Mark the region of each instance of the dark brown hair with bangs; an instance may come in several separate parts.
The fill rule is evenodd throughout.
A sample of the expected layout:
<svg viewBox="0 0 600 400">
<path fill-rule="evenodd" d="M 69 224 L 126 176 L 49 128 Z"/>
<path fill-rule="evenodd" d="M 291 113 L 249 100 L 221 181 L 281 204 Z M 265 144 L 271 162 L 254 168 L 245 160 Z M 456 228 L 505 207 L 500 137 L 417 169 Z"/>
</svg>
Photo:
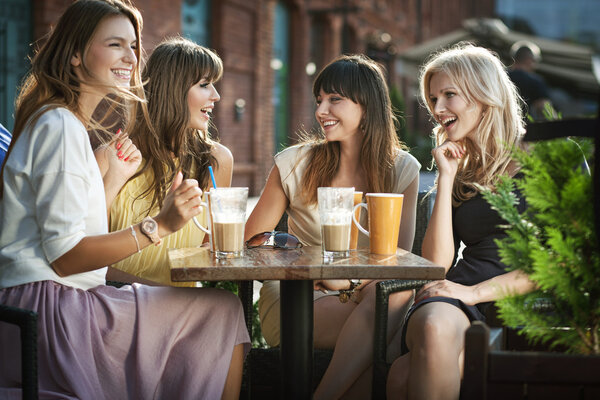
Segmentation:
<svg viewBox="0 0 600 400">
<path fill-rule="evenodd" d="M 405 148 L 396 135 L 396 119 L 392 111 L 388 87 L 382 67 L 374 61 L 363 55 L 344 55 L 335 59 L 318 74 L 313 85 L 313 94 L 317 99 L 321 90 L 327 93 L 336 93 L 362 106 L 364 113 L 362 125 L 363 139 L 360 154 L 360 162 L 367 179 L 369 192 L 390 192 L 393 186 L 392 177 L 394 162 L 399 150 Z M 314 144 L 308 155 L 310 161 L 303 177 L 303 186 L 301 194 L 308 204 L 317 204 L 317 188 L 330 185 L 339 168 L 340 152 L 339 142 L 328 142 L 321 129 L 314 136 L 302 135 L 302 142 Z"/>
<path fill-rule="evenodd" d="M 163 41 L 154 49 L 145 66 L 142 76 L 147 103 L 149 124 L 142 113 L 138 113 L 138 121 L 130 136 L 140 150 L 144 159 L 143 167 L 134 177 L 150 168 L 154 175 L 153 184 L 140 197 L 145 197 L 153 191 L 153 198 L 149 212 L 155 205 L 162 206 L 162 202 L 178 169 L 182 170 L 184 177 L 197 179 L 202 189 L 208 188 L 209 179 L 208 165 L 217 167 L 217 162 L 212 153 L 214 142 L 208 131 L 204 132 L 188 127 L 190 116 L 187 100 L 188 90 L 203 79 L 212 84 L 221 78 L 223 71 L 222 61 L 216 53 L 187 39 L 175 37 Z M 173 156 L 179 161 L 177 166 Z"/>
</svg>

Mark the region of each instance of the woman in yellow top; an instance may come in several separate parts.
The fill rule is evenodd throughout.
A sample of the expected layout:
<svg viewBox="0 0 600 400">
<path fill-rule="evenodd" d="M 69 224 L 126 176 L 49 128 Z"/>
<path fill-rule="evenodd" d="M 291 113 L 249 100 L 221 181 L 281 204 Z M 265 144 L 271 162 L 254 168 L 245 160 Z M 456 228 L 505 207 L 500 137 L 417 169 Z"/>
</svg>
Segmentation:
<svg viewBox="0 0 600 400">
<path fill-rule="evenodd" d="M 234 159 L 228 149 L 211 138 L 208 130 L 213 109 L 220 97 L 213 84 L 221 78 L 223 69 L 222 61 L 215 52 L 182 38 L 166 39 L 157 46 L 149 58 L 142 74 L 149 113 L 146 117 L 140 113 L 130 137 L 141 152 L 143 159 L 140 169 L 123 188 L 113 202 L 110 211 L 110 231 L 123 229 L 139 222 L 148 215 L 154 215 L 160 208 L 177 171 L 181 170 L 185 178 L 195 178 L 203 190 L 208 189 L 211 183 L 208 167 L 212 166 L 215 172 L 216 185 L 220 187 L 230 186 Z M 167 249 L 200 246 L 204 241 L 204 233 L 190 221 L 181 230 L 164 238 L 159 246 L 151 246 L 112 266 L 130 274 L 165 285 L 191 286 L 195 283 L 171 283 L 167 253 Z"/>
</svg>

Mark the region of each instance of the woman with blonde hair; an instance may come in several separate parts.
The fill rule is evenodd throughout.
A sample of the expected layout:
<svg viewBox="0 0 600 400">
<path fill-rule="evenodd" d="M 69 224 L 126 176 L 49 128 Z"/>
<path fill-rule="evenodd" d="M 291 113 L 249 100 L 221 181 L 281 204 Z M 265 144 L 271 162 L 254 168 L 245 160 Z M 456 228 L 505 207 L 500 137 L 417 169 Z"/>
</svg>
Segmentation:
<svg viewBox="0 0 600 400">
<path fill-rule="evenodd" d="M 490 302 L 508 292 L 524 292 L 532 289 L 532 283 L 519 271 L 506 272 L 506 266 L 500 262 L 495 240 L 506 236 L 500 225 L 504 222 L 482 197 L 480 193 L 482 187 L 492 189 L 501 175 L 515 175 L 519 168 L 511 158 L 511 151 L 514 146 L 520 146 L 524 128 L 516 90 L 499 58 L 486 49 L 468 44 L 462 44 L 434 55 L 423 67 L 420 80 L 421 97 L 437 125 L 433 130 L 437 145 L 432 152 L 438 171 L 436 186 L 437 192 L 434 207 L 422 246 L 422 255 L 436 264 L 446 266 L 446 279 L 427 284 L 416 294 L 415 301 L 404 324 L 402 337 L 403 355 L 393 363 L 388 376 L 388 398 L 433 399 L 458 399 L 464 353 L 464 335 L 472 320 L 485 320 L 483 313 Z M 523 212 L 525 205 L 522 199 L 518 211 Z M 461 241 L 465 246 L 459 255 Z"/>
<path fill-rule="evenodd" d="M 162 41 L 153 51 L 146 63 L 142 75 L 148 110 L 148 119 L 142 112 L 138 112 L 137 122 L 130 132 L 130 137 L 140 151 L 143 159 L 141 168 L 118 194 L 110 209 L 110 231 L 116 231 L 140 222 L 147 216 L 154 214 L 160 209 L 168 193 L 170 184 L 178 171 L 182 171 L 184 177 L 196 179 L 203 190 L 208 190 L 211 184 L 209 167 L 214 168 L 217 187 L 231 186 L 233 159 L 231 152 L 224 146 L 212 139 L 209 130 L 213 110 L 220 97 L 214 85 L 222 76 L 223 68 L 222 61 L 216 53 L 187 39 L 177 37 Z M 168 248 L 195 247 L 201 245 L 205 234 L 190 221 L 183 228 L 164 239 L 162 246 L 152 246 L 114 265 L 115 268 L 136 276 L 166 285 L 183 286 L 194 286 L 194 283 L 175 283 L 170 280 L 170 270 L 167 252 Z"/>
<path fill-rule="evenodd" d="M 119 289 L 105 285 L 106 266 L 125 258 L 177 231 L 199 212 L 202 192 L 196 180 L 176 175 L 160 210 L 146 221 L 109 234 L 103 177 L 91 148 L 87 128 L 102 126 L 91 117 L 99 102 L 110 94 L 120 104 L 133 103 L 143 107 L 139 68 L 141 41 L 141 15 L 132 5 L 118 0 L 79 0 L 70 5 L 32 61 L 32 69 L 18 97 L 13 138 L 3 167 L 0 188 L 0 304 L 31 310 L 37 313 L 37 350 L 39 393 L 44 398 L 225 398 L 237 398 L 239 394 L 244 353 L 250 347 L 240 302 L 235 295 L 222 290 L 155 287 L 136 284 Z M 0 327 L 0 398 L 14 398 L 20 394 L 21 376 L 14 360 L 19 360 L 18 330 L 4 323 Z M 125 164 L 139 165 L 139 158 L 134 155 L 133 161 L 118 158 L 117 170 L 136 171 Z"/>
<path fill-rule="evenodd" d="M 319 73 L 313 85 L 313 92 L 317 105 L 315 116 L 321 128 L 316 136 L 304 138 L 301 143 L 284 150 L 275 156 L 275 162 L 261 196 L 247 222 L 245 236 L 254 244 L 253 235 L 273 230 L 285 211 L 288 215 L 289 232 L 294 235 L 305 245 L 321 245 L 321 237 L 317 201 L 317 187 L 352 187 L 364 193 L 383 192 L 405 194 L 399 233 L 398 246 L 410 250 L 414 239 L 419 163 L 404 148 L 397 137 L 388 88 L 382 67 L 362 54 L 337 57 Z M 314 343 L 316 348 L 335 348 L 332 360 L 314 395 L 315 399 L 339 398 L 346 393 L 362 398 L 370 397 L 370 389 L 374 326 L 375 285 L 372 281 L 352 282 L 348 280 L 315 281 L 314 304 Z M 262 331 L 268 343 L 273 346 L 279 345 L 279 282 L 265 282 L 261 290 L 259 309 Z M 390 320 L 394 327 L 388 334 L 390 341 L 406 311 L 411 293 L 400 293 L 390 299 Z M 352 283 L 354 292 L 351 300 L 344 303 L 333 293 L 350 288 Z M 368 238 L 360 237 L 359 247 L 368 247 Z M 327 295 L 322 291 L 335 291 Z"/>
</svg>

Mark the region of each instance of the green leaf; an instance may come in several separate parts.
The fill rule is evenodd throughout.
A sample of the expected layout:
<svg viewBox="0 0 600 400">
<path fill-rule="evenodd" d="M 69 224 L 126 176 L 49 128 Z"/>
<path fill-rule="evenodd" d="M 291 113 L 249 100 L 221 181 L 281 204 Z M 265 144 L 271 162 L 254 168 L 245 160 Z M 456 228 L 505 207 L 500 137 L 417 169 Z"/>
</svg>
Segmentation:
<svg viewBox="0 0 600 400">
<path fill-rule="evenodd" d="M 500 316 L 508 326 L 519 327 L 521 332 L 533 343 L 545 343 L 553 347 L 565 348 L 569 351 L 586 354 L 600 354 L 600 255 L 594 221 L 592 178 L 584 167 L 592 152 L 591 141 L 582 139 L 558 139 L 535 143 L 526 151 L 516 149 L 513 153 L 515 159 L 521 165 L 524 178 L 520 180 L 503 177 L 499 178 L 495 191 L 481 189 L 483 196 L 505 221 L 506 237 L 496 241 L 501 259 L 510 269 L 524 271 L 538 288 L 534 293 L 523 295 L 510 295 L 496 301 Z M 532 306 L 541 295 L 554 306 L 551 313 L 540 312 Z M 521 214 L 516 210 L 518 202 L 513 192 L 515 187 L 520 189 L 528 205 L 527 210 Z"/>
</svg>

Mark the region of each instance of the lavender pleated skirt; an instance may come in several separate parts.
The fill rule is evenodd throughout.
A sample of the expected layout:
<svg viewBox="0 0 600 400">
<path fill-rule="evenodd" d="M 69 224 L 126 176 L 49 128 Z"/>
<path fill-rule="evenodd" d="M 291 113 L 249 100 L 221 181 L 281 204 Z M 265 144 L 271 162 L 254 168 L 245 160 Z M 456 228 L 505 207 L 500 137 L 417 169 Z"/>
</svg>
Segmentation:
<svg viewBox="0 0 600 400">
<path fill-rule="evenodd" d="M 38 365 L 40 398 L 119 399 L 220 399 L 224 386 L 234 346 L 243 343 L 247 353 L 250 343 L 239 298 L 229 292 L 216 289 L 198 288 L 151 287 L 137 284 L 119 289 L 108 286 L 101 286 L 86 291 L 61 285 L 51 281 L 42 281 L 0 290 L 0 303 L 36 311 L 38 315 Z M 20 398 L 20 346 L 19 331 L 16 326 L 0 322 L 0 398 Z"/>
</svg>

